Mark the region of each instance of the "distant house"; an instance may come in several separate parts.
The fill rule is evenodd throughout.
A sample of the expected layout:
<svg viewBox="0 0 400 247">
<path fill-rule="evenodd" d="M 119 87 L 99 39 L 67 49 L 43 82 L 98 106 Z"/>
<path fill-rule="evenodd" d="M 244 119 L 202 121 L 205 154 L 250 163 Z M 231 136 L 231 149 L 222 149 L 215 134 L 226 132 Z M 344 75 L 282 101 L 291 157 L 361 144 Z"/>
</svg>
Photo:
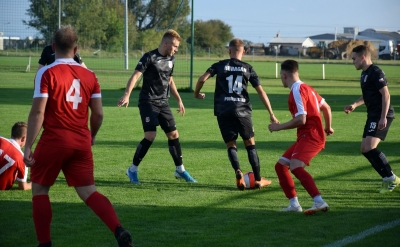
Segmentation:
<svg viewBox="0 0 400 247">
<path fill-rule="evenodd" d="M 366 30 L 360 32 L 359 34 L 361 35 L 375 39 L 383 40 L 385 41 L 392 40 L 396 42 L 394 43 L 400 43 L 400 30 L 396 32 L 393 32 L 385 30 L 370 29 L 366 29 Z"/>
<path fill-rule="evenodd" d="M 269 45 L 271 52 L 272 55 L 298 55 L 299 53 L 304 54 L 307 48 L 315 45 L 313 41 L 309 38 L 298 38 L 294 37 L 290 38 L 290 37 L 286 38 L 280 37 L 277 35 L 279 37 L 276 37 L 270 40 Z"/>
<path fill-rule="evenodd" d="M 317 44 L 321 41 L 325 41 L 326 45 L 336 40 L 361 40 L 370 41 L 377 49 L 379 46 L 379 42 L 380 44 L 383 40 L 382 39 L 372 38 L 367 36 L 361 35 L 360 36 L 361 33 L 356 34 L 346 33 L 340 33 L 336 34 L 330 33 L 324 33 L 326 34 L 322 34 L 311 36 L 308 38 L 312 39 L 315 44 Z"/>
</svg>

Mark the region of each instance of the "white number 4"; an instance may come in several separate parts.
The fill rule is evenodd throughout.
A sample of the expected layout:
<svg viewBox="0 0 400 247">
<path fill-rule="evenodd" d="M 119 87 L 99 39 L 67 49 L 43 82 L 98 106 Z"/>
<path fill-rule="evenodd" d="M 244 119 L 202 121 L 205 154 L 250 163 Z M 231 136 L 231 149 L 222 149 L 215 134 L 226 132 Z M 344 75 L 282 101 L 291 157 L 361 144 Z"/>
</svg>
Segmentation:
<svg viewBox="0 0 400 247">
<path fill-rule="evenodd" d="M 229 91 L 229 93 L 231 93 L 235 92 L 240 95 L 243 89 L 242 80 L 242 76 L 237 76 L 233 83 L 233 75 L 231 75 L 225 79 L 228 81 Z"/>
<path fill-rule="evenodd" d="M 80 97 L 80 80 L 78 79 L 74 79 L 71 86 L 68 91 L 66 95 L 66 101 L 69 102 L 73 102 L 73 109 L 78 109 L 78 104 L 82 102 L 82 97 Z"/>
</svg>

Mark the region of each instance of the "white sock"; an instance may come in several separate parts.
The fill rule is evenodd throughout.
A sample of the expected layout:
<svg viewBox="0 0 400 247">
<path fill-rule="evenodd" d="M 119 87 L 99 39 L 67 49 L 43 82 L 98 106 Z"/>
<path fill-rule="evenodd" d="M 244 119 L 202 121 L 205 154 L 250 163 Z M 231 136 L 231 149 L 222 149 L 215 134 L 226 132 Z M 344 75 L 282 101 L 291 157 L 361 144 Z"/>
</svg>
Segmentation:
<svg viewBox="0 0 400 247">
<path fill-rule="evenodd" d="M 321 196 L 322 195 L 318 195 L 313 198 L 314 200 L 314 202 L 319 203 L 323 203 L 324 202 Z"/>
<path fill-rule="evenodd" d="M 132 164 L 129 169 L 131 172 L 135 172 L 136 171 L 137 173 L 138 169 L 138 166 L 137 166 L 133 164 Z"/>
<path fill-rule="evenodd" d="M 289 198 L 290 204 L 292 207 L 297 207 L 295 208 L 300 207 L 299 200 L 298 202 L 298 197 L 296 197 L 298 196 L 294 197 L 290 199 Z"/>
<path fill-rule="evenodd" d="M 185 169 L 183 164 L 179 166 L 176 166 L 176 171 L 180 173 L 182 173 L 186 170 Z"/>
<path fill-rule="evenodd" d="M 396 176 L 393 174 L 392 176 L 383 178 L 384 181 L 391 181 L 395 180 Z"/>
</svg>

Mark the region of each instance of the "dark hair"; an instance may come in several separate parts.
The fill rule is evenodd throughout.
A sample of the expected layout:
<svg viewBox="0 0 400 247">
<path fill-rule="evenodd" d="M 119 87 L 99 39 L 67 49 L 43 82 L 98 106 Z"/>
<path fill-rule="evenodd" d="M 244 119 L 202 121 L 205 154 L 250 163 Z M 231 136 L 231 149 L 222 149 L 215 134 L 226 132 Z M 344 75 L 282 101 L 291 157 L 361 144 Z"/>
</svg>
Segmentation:
<svg viewBox="0 0 400 247">
<path fill-rule="evenodd" d="M 229 43 L 229 47 L 238 50 L 242 47 L 244 47 L 244 43 L 241 39 L 237 38 L 232 39 Z"/>
<path fill-rule="evenodd" d="M 298 71 L 299 67 L 298 62 L 294 60 L 285 60 L 285 61 L 281 63 L 281 70 L 288 71 L 286 72 L 294 73 Z"/>
<path fill-rule="evenodd" d="M 371 54 L 370 48 L 368 46 L 364 45 L 360 45 L 355 47 L 352 49 L 352 53 L 353 52 L 360 56 L 362 55 L 366 56 Z"/>
<path fill-rule="evenodd" d="M 54 41 L 55 47 L 57 51 L 64 54 L 66 53 L 77 46 L 78 38 L 78 37 L 75 31 L 70 24 L 62 27 L 55 32 L 54 37 Z"/>
<path fill-rule="evenodd" d="M 14 124 L 11 131 L 11 138 L 14 139 L 19 139 L 26 135 L 27 131 L 27 124 L 24 122 L 18 122 Z"/>
</svg>

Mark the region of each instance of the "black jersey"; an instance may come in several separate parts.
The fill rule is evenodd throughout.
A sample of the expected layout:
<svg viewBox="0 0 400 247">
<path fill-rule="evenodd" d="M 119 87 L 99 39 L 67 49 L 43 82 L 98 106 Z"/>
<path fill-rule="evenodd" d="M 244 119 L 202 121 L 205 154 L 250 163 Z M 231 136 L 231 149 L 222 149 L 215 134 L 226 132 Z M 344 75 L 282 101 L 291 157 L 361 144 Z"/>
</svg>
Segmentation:
<svg viewBox="0 0 400 247">
<path fill-rule="evenodd" d="M 55 53 L 52 49 L 52 45 L 47 45 L 43 50 L 41 54 L 41 56 L 38 63 L 44 66 L 53 63 L 55 60 Z M 82 60 L 79 54 L 77 52 L 74 57 L 74 60 L 80 64 L 82 64 Z"/>
<path fill-rule="evenodd" d="M 362 72 L 360 81 L 361 85 L 362 93 L 364 102 L 367 108 L 368 118 L 380 118 L 382 109 L 382 96 L 379 90 L 384 87 L 387 86 L 387 82 L 386 77 L 383 71 L 376 65 L 372 64 L 367 70 Z M 388 111 L 387 117 L 394 118 L 394 110 L 391 104 Z"/>
<path fill-rule="evenodd" d="M 141 91 L 140 90 L 139 100 L 167 100 L 170 95 L 170 88 L 169 81 L 173 74 L 174 64 L 175 61 L 174 56 L 163 56 L 158 52 L 158 48 L 154 50 L 146 53 L 140 60 L 135 69 L 143 73 L 143 83 Z"/>
<path fill-rule="evenodd" d="M 216 80 L 214 100 L 214 116 L 234 115 L 240 117 L 250 116 L 252 111 L 252 107 L 250 102 L 247 88 L 250 82 L 253 87 L 259 86 L 260 82 L 256 73 L 250 64 L 244 62 L 237 59 L 232 58 L 224 60 L 214 64 L 207 70 L 212 76 L 217 75 Z"/>
</svg>

